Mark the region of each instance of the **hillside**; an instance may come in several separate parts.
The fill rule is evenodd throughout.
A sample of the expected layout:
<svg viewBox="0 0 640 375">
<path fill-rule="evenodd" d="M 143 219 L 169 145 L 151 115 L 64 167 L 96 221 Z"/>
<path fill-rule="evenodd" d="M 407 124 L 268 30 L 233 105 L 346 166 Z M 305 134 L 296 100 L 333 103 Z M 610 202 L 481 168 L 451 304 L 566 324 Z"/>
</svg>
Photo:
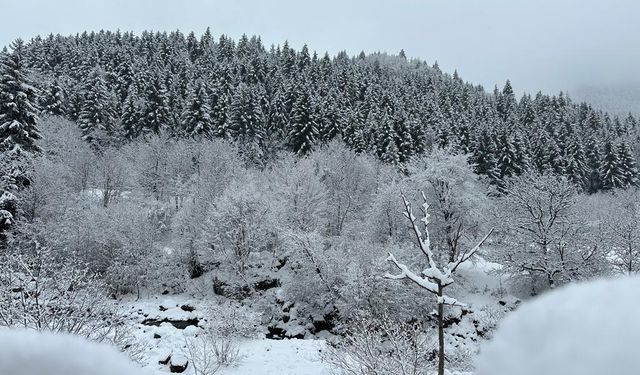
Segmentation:
<svg viewBox="0 0 640 375">
<path fill-rule="evenodd" d="M 58 36 L 36 37 L 20 48 L 26 63 L 34 72 L 33 82 L 42 89 L 41 106 L 49 113 L 65 116 L 79 124 L 86 139 L 97 144 L 125 142 L 145 134 L 165 133 L 180 137 L 218 137 L 237 140 L 248 145 L 262 162 L 279 150 L 287 149 L 299 154 L 305 154 L 334 138 L 342 138 L 355 152 L 372 152 L 385 162 L 401 163 L 434 147 L 446 147 L 454 152 L 469 153 L 477 171 L 496 183 L 530 168 L 541 172 L 549 170 L 566 175 L 587 192 L 631 185 L 636 178 L 635 159 L 638 154 L 637 120 L 633 117 L 614 117 L 584 104 L 572 103 L 566 96 L 526 95 L 517 100 L 509 83 L 491 93 L 423 61 L 407 59 L 403 51 L 397 56 L 377 54 L 349 57 L 343 52 L 334 57 L 313 53 L 305 46 L 298 52 L 287 45 L 264 47 L 259 37 L 243 37 L 237 42 L 223 35 L 216 39 L 209 31 L 198 37 L 193 34 L 145 32 L 138 36 L 128 33 L 101 31 L 66 37 Z M 608 171 L 607 158 L 620 158 L 616 171 Z M 611 180 L 606 178 L 608 172 L 628 177 Z"/>
</svg>

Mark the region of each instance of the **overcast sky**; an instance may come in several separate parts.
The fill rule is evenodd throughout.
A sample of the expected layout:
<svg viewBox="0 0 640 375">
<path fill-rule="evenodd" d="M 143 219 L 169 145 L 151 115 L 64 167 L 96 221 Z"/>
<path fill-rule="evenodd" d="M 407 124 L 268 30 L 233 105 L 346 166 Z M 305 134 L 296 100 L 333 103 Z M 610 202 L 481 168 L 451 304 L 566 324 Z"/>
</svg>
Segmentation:
<svg viewBox="0 0 640 375">
<path fill-rule="evenodd" d="M 265 44 L 277 44 L 287 40 L 294 46 L 299 47 L 306 42 L 311 49 L 333 53 L 344 50 L 350 53 L 384 51 L 396 53 L 403 48 L 409 57 L 421 58 L 432 64 L 436 59 L 444 71 L 452 72 L 456 68 L 464 80 L 481 84 L 490 90 L 496 82 L 501 86 L 508 77 L 517 90 L 555 92 L 584 86 L 639 85 L 640 78 L 640 0 L 517 0 L 325 0 L 309 2 L 298 0 L 236 0 L 216 1 L 194 0 L 1 0 L 0 7 L 4 16 L 0 22 L 0 44 L 5 45 L 17 37 L 28 39 L 37 34 L 59 33 L 66 35 L 86 30 L 117 29 L 139 32 L 145 29 L 195 31 L 200 34 L 209 25 L 216 36 L 223 33 L 237 38 L 241 33 L 261 35 Z"/>
</svg>

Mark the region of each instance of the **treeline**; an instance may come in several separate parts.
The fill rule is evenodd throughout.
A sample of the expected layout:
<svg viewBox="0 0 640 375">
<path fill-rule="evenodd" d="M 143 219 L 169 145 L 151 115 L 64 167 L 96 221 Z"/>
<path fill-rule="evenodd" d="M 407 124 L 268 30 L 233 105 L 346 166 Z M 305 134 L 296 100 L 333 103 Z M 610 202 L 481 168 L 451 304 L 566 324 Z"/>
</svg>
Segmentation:
<svg viewBox="0 0 640 375">
<path fill-rule="evenodd" d="M 302 155 L 335 138 L 342 138 L 355 152 L 371 152 L 388 163 L 402 163 L 435 147 L 448 148 L 451 152 L 470 154 L 476 173 L 487 176 L 492 183 L 503 187 L 503 181 L 528 169 L 565 175 L 587 192 L 637 185 L 638 120 L 631 115 L 624 118 L 612 117 L 585 104 L 572 103 L 566 95 L 525 95 L 517 99 L 508 80 L 502 89 L 487 93 L 483 87 L 464 82 L 456 73 L 449 75 L 423 61 L 407 59 L 403 51 L 398 55 L 375 54 L 350 57 L 344 52 L 332 57 L 311 52 L 305 45 L 299 52 L 288 45 L 265 47 L 259 37 L 241 37 L 237 42 L 223 35 L 215 39 L 208 29 L 203 35 L 143 32 L 140 37 L 128 32 L 86 32 L 73 36 L 34 37 L 27 45 L 17 41 L 10 55 L 21 55 L 26 69 L 39 92 L 37 101 L 43 112 L 66 117 L 78 123 L 86 140 L 99 147 L 109 144 L 120 144 L 145 135 L 163 133 L 178 137 L 218 137 L 240 141 L 257 162 L 263 162 L 282 148 Z"/>
</svg>

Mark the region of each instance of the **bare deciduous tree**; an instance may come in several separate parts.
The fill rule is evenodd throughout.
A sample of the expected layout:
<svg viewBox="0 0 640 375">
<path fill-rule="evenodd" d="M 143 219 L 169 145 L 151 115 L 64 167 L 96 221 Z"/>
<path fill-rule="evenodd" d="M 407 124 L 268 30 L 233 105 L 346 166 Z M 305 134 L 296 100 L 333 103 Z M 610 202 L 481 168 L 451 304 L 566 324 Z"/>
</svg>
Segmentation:
<svg viewBox="0 0 640 375">
<path fill-rule="evenodd" d="M 428 266 L 419 274 L 414 273 L 404 264 L 397 261 L 393 254 L 389 253 L 387 260 L 393 263 L 401 272 L 397 274 L 386 273 L 385 277 L 396 280 L 409 279 L 423 289 L 437 296 L 438 343 L 438 375 L 444 375 L 445 356 L 444 337 L 444 305 L 464 306 L 454 298 L 444 294 L 444 289 L 454 283 L 453 276 L 460 265 L 474 256 L 494 230 L 492 229 L 472 248 L 460 252 L 457 259 L 443 266 L 438 266 L 436 259 L 431 247 L 431 239 L 429 233 L 429 215 L 428 210 L 429 206 L 426 196 L 422 192 L 423 202 L 422 206 L 423 218 L 419 220 L 423 223 L 424 236 L 419 226 L 418 219 L 414 216 L 412 207 L 403 194 L 404 214 L 410 222 L 419 247 L 422 252 L 426 257 Z"/>
</svg>

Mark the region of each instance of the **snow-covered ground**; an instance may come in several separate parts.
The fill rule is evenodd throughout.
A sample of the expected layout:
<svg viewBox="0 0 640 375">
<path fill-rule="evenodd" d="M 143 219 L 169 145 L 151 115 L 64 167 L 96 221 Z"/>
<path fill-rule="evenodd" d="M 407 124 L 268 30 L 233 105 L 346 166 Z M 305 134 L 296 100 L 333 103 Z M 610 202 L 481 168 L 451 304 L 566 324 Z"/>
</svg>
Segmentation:
<svg viewBox="0 0 640 375">
<path fill-rule="evenodd" d="M 211 322 L 209 300 L 195 300 L 190 296 L 181 294 L 163 298 L 166 296 L 157 296 L 138 301 L 124 300 L 121 306 L 125 310 L 133 329 L 133 333 L 137 340 L 143 347 L 143 366 L 153 374 L 164 374 L 170 372 L 169 363 L 163 364 L 170 356 L 173 358 L 186 356 L 186 340 L 197 335 L 202 335 Z M 240 360 L 237 366 L 223 368 L 217 373 L 230 375 L 253 374 L 295 375 L 300 374 L 319 375 L 331 373 L 326 365 L 321 362 L 320 353 L 324 348 L 325 344 L 323 340 L 272 340 L 264 338 L 246 338 L 238 340 Z M 188 365 L 184 374 L 194 374 Z"/>
<path fill-rule="evenodd" d="M 138 300 L 130 298 L 120 301 L 120 306 L 127 316 L 137 341 L 142 345 L 144 367 L 155 374 L 169 373 L 171 361 L 166 361 L 171 356 L 174 360 L 183 361 L 186 354 L 186 340 L 202 334 L 219 320 L 216 313 L 225 302 L 224 298 L 214 295 L 197 297 L 184 293 L 173 295 L 154 295 Z M 265 338 L 265 329 L 256 323 L 254 337 L 240 339 L 238 343 L 241 358 L 237 366 L 223 368 L 217 373 L 238 375 L 245 374 L 276 374 L 280 375 L 295 374 L 331 374 L 331 368 L 321 360 L 321 351 L 325 349 L 325 340 L 301 339 L 270 340 Z M 484 325 L 494 323 L 485 315 L 495 310 L 505 309 L 503 299 L 495 292 L 502 286 L 498 277 L 493 271 L 499 266 L 480 259 L 476 262 L 463 265 L 459 272 L 465 286 L 462 294 L 455 296 L 475 310 L 473 314 L 460 317 L 460 321 L 451 325 L 448 329 L 449 335 L 447 344 L 448 350 L 459 350 L 475 353 L 478 349 L 480 342 L 477 332 Z M 185 374 L 193 374 L 192 369 L 188 365 Z M 471 291 L 465 291 L 471 285 Z"/>
</svg>

